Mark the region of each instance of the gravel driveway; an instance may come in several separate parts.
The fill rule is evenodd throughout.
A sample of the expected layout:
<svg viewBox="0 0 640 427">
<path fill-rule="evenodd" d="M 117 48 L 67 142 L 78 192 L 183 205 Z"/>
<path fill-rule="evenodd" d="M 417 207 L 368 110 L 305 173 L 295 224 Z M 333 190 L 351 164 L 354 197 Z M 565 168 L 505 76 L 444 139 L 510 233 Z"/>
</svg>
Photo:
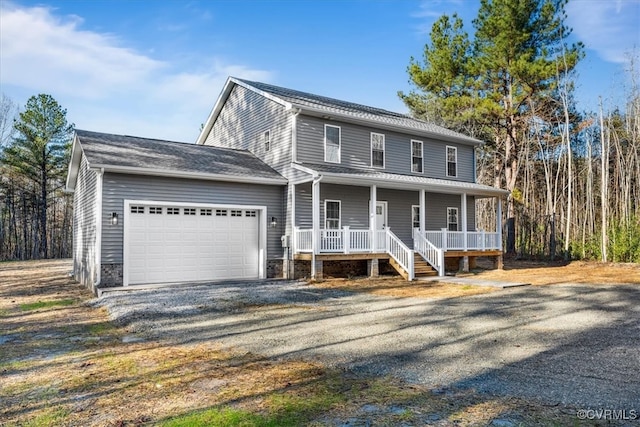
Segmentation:
<svg viewBox="0 0 640 427">
<path fill-rule="evenodd" d="M 560 404 L 586 409 L 605 408 L 640 412 L 640 287 L 567 285 L 517 288 L 477 296 L 446 299 L 393 298 L 320 289 L 296 281 L 267 281 L 263 282 L 240 282 L 167 288 L 145 291 L 106 293 L 95 304 L 107 307 L 115 321 L 148 338 L 167 338 L 184 342 L 211 340 L 269 356 L 317 359 L 327 364 L 370 374 L 389 374 L 442 391 L 468 387 L 487 393 L 535 399 L 550 404 Z"/>
</svg>

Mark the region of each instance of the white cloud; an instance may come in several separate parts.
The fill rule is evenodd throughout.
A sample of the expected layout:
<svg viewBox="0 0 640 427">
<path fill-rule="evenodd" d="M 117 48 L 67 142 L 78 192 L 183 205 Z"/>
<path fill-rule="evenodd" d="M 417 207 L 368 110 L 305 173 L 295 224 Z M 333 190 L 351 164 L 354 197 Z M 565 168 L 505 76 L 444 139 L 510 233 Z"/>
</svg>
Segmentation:
<svg viewBox="0 0 640 427">
<path fill-rule="evenodd" d="M 205 120 L 228 75 L 267 81 L 271 78 L 271 73 L 239 65 L 232 65 L 210 55 L 198 69 L 180 69 L 180 65 L 152 58 L 126 46 L 125 41 L 114 35 L 82 30 L 82 18 L 75 16 L 57 17 L 55 10 L 45 7 L 23 7 L 2 1 L 0 8 L 0 81 L 4 90 L 13 87 L 18 91 L 43 92 L 52 94 L 68 112 L 68 119 L 81 128 L 92 130 L 187 141 L 195 140 L 201 122 Z"/>
<path fill-rule="evenodd" d="M 608 62 L 617 63 L 624 63 L 628 61 L 627 54 L 636 46 L 640 45 L 640 0 L 575 0 L 568 3 L 567 8 L 567 25 L 573 28 L 575 37 L 584 42 L 587 49 L 594 50 L 600 58 Z"/>
</svg>

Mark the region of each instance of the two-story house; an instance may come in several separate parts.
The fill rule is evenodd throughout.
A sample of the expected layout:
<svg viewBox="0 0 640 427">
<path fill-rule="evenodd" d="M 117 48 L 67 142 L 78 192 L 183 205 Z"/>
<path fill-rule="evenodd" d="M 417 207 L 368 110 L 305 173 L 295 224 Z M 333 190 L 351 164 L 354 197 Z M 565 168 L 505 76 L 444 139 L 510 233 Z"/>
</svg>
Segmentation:
<svg viewBox="0 0 640 427">
<path fill-rule="evenodd" d="M 81 131 L 77 130 L 67 182 L 68 189 L 74 192 L 74 268 L 77 279 L 91 287 L 277 277 L 322 277 L 325 268 L 359 264 L 371 275 L 377 275 L 381 264 L 392 266 L 408 280 L 429 273 L 444 275 L 446 258 L 465 260 L 481 255 L 501 257 L 500 202 L 506 191 L 475 183 L 475 149 L 482 141 L 397 113 L 261 83 L 229 77 L 195 145 Z M 475 200 L 485 197 L 497 198 L 498 220 L 494 230 L 476 230 Z"/>
</svg>

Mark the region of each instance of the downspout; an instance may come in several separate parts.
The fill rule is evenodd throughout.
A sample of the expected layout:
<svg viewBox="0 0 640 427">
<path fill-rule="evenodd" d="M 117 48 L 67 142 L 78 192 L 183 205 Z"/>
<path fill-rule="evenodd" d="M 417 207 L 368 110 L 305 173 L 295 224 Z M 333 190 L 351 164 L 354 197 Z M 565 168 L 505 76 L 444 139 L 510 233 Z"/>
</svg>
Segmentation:
<svg viewBox="0 0 640 427">
<path fill-rule="evenodd" d="M 97 290 L 101 282 L 101 251 L 102 229 L 102 197 L 104 168 L 97 171 L 96 190 L 96 230 L 95 253 L 95 264 L 96 272 L 95 277 L 94 290 Z"/>
<path fill-rule="evenodd" d="M 292 158 L 291 161 L 294 162 L 298 162 L 297 153 L 297 118 L 301 111 L 301 108 L 294 108 L 291 110 L 292 114 L 291 132 L 292 141 L 291 148 L 292 146 L 291 153 Z"/>
</svg>

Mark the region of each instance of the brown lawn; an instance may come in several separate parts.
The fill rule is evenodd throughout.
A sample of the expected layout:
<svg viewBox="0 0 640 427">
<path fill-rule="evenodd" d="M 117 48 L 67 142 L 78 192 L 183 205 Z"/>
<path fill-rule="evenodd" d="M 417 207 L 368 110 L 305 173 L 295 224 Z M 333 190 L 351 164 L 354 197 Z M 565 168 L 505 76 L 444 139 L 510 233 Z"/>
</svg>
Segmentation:
<svg viewBox="0 0 640 427">
<path fill-rule="evenodd" d="M 71 263 L 67 260 L 0 263 L 0 424 L 8 426 L 54 426 L 227 425 L 232 426 L 291 425 L 342 425 L 349 419 L 359 425 L 421 425 L 426 414 L 434 414 L 442 425 L 486 425 L 503 414 L 516 414 L 525 425 L 560 425 L 567 421 L 580 426 L 573 409 L 548 407 L 514 398 L 489 396 L 470 391 L 432 392 L 424 387 L 407 384 L 390 377 L 363 377 L 342 371 L 328 369 L 316 361 L 270 359 L 238 349 L 223 348 L 217 342 L 202 342 L 191 345 L 178 345 L 162 341 L 123 342 L 129 331 L 112 325 L 105 311 L 93 308 L 87 303 L 95 297 L 69 277 Z M 321 282 L 318 286 L 346 288 L 386 295 L 432 297 L 464 296 L 493 290 L 468 286 L 431 283 L 410 283 L 392 278 L 375 280 Z M 625 278 L 637 277 L 637 267 L 610 267 Z M 368 404 L 382 409 L 374 414 L 361 410 Z M 544 271 L 538 267 L 532 267 L 532 271 Z"/>
</svg>

